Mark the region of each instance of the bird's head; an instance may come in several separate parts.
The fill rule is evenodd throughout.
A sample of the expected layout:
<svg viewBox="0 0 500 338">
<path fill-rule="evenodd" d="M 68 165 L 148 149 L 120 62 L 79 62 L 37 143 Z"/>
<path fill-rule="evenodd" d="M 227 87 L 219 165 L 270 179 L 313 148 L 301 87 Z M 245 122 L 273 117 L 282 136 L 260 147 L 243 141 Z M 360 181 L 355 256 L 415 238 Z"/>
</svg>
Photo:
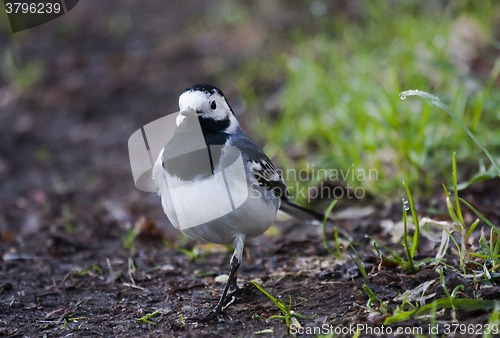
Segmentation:
<svg viewBox="0 0 500 338">
<path fill-rule="evenodd" d="M 184 116 L 195 113 L 199 120 L 203 133 L 215 133 L 220 132 L 230 134 L 237 132 L 239 129 L 239 124 L 235 116 L 222 91 L 215 87 L 205 84 L 196 84 L 185 89 L 179 97 L 180 119 L 178 117 L 178 124 L 182 122 Z"/>
</svg>

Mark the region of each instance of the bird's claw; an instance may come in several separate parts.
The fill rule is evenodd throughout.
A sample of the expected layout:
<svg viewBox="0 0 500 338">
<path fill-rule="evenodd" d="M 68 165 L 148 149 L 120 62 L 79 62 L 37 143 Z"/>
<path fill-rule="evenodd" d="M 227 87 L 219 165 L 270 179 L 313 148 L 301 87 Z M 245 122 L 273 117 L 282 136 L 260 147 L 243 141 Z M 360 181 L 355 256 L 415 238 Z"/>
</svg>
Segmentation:
<svg viewBox="0 0 500 338">
<path fill-rule="evenodd" d="M 237 270 L 239 266 L 239 260 L 233 256 L 233 258 L 231 261 L 231 268 L 230 277 L 226 283 L 222 294 L 218 304 L 211 313 L 206 316 L 202 317 L 198 317 L 188 318 L 187 321 L 198 322 L 207 322 L 212 321 L 216 319 L 220 322 L 224 322 L 223 313 L 227 306 L 234 302 L 235 298 L 233 295 L 237 293 L 241 290 L 236 283 L 236 276 Z M 229 289 L 232 284 L 236 289 L 231 295 L 227 295 Z"/>
<path fill-rule="evenodd" d="M 221 323 L 225 321 L 223 317 L 223 313 L 221 309 L 216 308 L 209 314 L 205 316 L 201 317 L 195 317 L 187 318 L 186 321 L 197 322 L 209 322 L 215 320 L 216 320 Z"/>
</svg>

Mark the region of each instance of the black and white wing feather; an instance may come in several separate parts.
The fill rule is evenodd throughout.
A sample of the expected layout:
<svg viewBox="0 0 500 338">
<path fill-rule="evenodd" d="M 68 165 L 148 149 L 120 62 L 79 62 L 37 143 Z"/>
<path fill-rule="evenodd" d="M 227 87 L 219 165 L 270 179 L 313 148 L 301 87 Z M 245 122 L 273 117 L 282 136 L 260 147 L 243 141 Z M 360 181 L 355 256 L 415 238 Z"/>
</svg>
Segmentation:
<svg viewBox="0 0 500 338">
<path fill-rule="evenodd" d="M 241 151 L 243 158 L 247 165 L 248 170 L 253 174 L 259 185 L 273 192 L 276 197 L 286 199 L 289 197 L 289 192 L 285 182 L 274 166 L 269 158 L 265 154 L 261 148 L 251 139 L 243 134 L 241 134 L 236 137 L 234 137 L 230 140 L 231 145 L 235 146 Z"/>
<path fill-rule="evenodd" d="M 255 178 L 259 185 L 274 193 L 275 197 L 281 199 L 280 209 L 286 213 L 298 219 L 323 220 L 324 215 L 313 210 L 308 209 L 294 203 L 288 199 L 290 195 L 287 187 L 283 179 L 270 160 L 256 143 L 244 134 L 231 137 L 229 143 L 238 148 L 241 152 L 244 160 L 247 165 L 247 169 Z"/>
<path fill-rule="evenodd" d="M 283 179 L 276 170 L 270 160 L 266 156 L 266 159 L 263 159 L 257 162 L 253 160 L 249 160 L 251 163 L 252 171 L 259 184 L 267 189 L 272 191 L 276 197 L 285 198 L 285 199 L 289 197 L 289 192 L 285 183 Z"/>
</svg>

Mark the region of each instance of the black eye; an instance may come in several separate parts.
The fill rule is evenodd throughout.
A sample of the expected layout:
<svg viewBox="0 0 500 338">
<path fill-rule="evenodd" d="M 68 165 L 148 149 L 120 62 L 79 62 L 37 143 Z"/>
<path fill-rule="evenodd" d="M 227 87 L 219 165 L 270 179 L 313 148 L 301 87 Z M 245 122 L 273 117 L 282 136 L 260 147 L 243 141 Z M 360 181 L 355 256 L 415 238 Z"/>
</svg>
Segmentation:
<svg viewBox="0 0 500 338">
<path fill-rule="evenodd" d="M 217 106 L 215 101 L 212 101 L 211 104 L 211 106 L 210 106 L 212 110 L 214 110 L 218 107 Z"/>
</svg>

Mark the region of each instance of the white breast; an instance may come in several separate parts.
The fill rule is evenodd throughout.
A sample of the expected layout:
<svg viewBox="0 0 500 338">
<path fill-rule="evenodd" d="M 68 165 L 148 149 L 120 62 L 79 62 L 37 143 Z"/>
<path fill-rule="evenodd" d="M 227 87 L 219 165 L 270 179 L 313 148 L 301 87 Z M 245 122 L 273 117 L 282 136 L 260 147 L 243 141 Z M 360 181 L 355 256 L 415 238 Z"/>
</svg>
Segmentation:
<svg viewBox="0 0 500 338">
<path fill-rule="evenodd" d="M 159 190 L 158 192 L 161 197 L 163 209 L 174 226 L 189 236 L 199 240 L 222 244 L 231 244 L 237 235 L 243 234 L 247 237 L 257 236 L 264 232 L 272 223 L 275 219 L 278 207 L 275 203 L 266 203 L 266 196 L 253 194 L 249 191 L 242 160 L 236 161 L 230 166 L 208 178 L 190 183 L 182 182 L 177 178 L 169 175 L 162 167 L 162 149 L 153 169 L 153 178 Z M 169 190 L 169 186 L 174 188 Z"/>
</svg>

